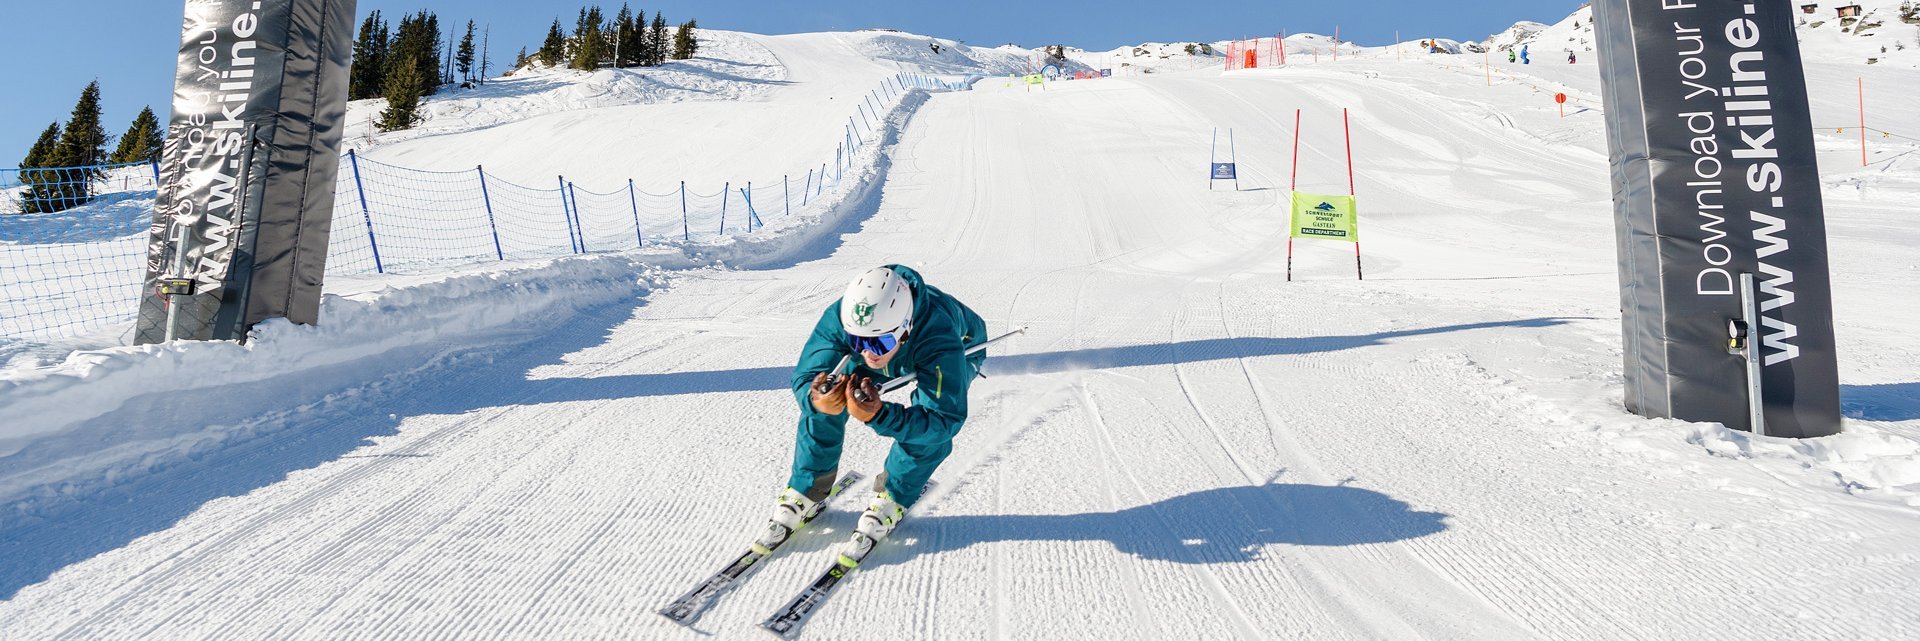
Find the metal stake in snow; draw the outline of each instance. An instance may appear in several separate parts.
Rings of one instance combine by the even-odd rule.
[[[1751,433],[1757,436],[1766,436],[1764,413],[1764,397],[1762,391],[1762,363],[1760,350],[1755,347],[1754,337],[1759,333],[1758,322],[1760,318],[1753,273],[1740,273],[1742,316],[1728,321],[1729,353],[1742,356],[1745,364]]]

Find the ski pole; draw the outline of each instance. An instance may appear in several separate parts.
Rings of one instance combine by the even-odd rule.
[[[826,394],[836,387],[843,375],[841,372],[845,369],[852,357],[852,354],[847,354],[839,361],[833,369],[829,371],[826,379],[815,386],[815,391],[820,394]]]
[[[991,344],[1014,335],[1024,333],[1027,327],[1020,327],[966,350],[966,355],[972,355],[984,350]],[[905,376],[891,380],[879,390],[883,394],[901,387],[915,380],[917,374],[908,372]],[[855,399],[865,403],[871,399]]]

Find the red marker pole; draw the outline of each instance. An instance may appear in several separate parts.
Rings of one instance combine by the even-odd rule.
[[[1287,258],[1286,277],[1287,281],[1291,282],[1291,269],[1293,260],[1292,213],[1294,194],[1297,190],[1298,151],[1300,132],[1301,110],[1296,109],[1295,133],[1292,157],[1292,175],[1290,183],[1289,208],[1289,235],[1287,249]]]
[[[1345,140],[1349,174],[1350,196],[1357,197],[1353,167],[1350,125],[1348,110],[1343,108],[1343,133]],[[1355,239],[1354,245],[1356,258],[1356,274],[1358,280],[1364,280],[1363,264],[1359,241]],[[1357,233],[1357,205],[1354,212],[1356,219],[1354,223]]]
[[[1866,145],[1866,128],[1864,110],[1864,82],[1863,78],[1857,78],[1857,83],[1859,94],[1860,134],[1863,167],[1868,166],[1868,155]]]
[[[1564,105],[1567,100],[1566,94],[1562,93],[1556,93],[1555,99],[1559,106],[1559,114],[1561,118],[1564,118]]]
[[[1296,109],[1296,115],[1295,132],[1292,157],[1292,176],[1290,184],[1290,191],[1297,191],[1298,150],[1300,135],[1301,109]]]

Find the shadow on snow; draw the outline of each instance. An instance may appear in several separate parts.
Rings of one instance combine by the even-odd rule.
[[[1254,337],[1206,339],[1169,343],[1081,349],[1034,354],[990,355],[984,369],[988,376],[1033,375],[1082,370],[1170,365],[1236,358],[1323,353],[1379,345],[1398,338],[1503,327],[1542,328],[1567,324],[1567,319],[1543,318],[1514,321],[1479,323],[1379,333],[1366,335],[1276,338]],[[539,397],[548,402],[709,393],[790,390],[791,366],[744,369],[548,379],[515,383],[540,390]]]
[[[1189,564],[1241,563],[1262,559],[1262,550],[1271,545],[1338,546],[1394,542],[1445,531],[1447,514],[1412,510],[1408,504],[1375,491],[1351,487],[1274,483],[1265,485],[1208,489],[1118,511],[1060,515],[1001,515],[921,516],[908,519],[889,545],[878,550],[869,565],[887,565],[926,555],[957,550],[980,544],[1020,541],[1110,542],[1116,550],[1138,558]]]
[[[426,346],[272,380],[196,391],[188,395],[157,394],[138,399],[95,420],[106,424],[153,424],[164,431],[166,417],[185,417],[200,425],[261,425],[261,435],[202,453],[80,499],[56,499],[43,509],[18,510],[0,525],[0,545],[9,559],[0,569],[0,600],[6,600],[64,567],[124,546],[143,535],[165,530],[214,499],[241,495],[282,481],[289,473],[344,459],[373,438],[394,435],[405,417],[428,415],[457,415],[489,407],[684,394],[789,390],[790,366],[715,371],[529,380],[526,373],[605,342],[645,302],[637,300],[582,311],[555,333],[503,333],[457,346]],[[914,551],[960,548],[976,543],[1014,539],[1109,540],[1129,554],[1187,562],[1249,561],[1266,544],[1338,545],[1402,539],[1438,531],[1442,515],[1409,512],[1399,501],[1360,489],[1277,484],[1200,492],[1121,512],[1070,516],[928,517],[915,522],[955,534],[915,544]],[[1149,366],[1233,358],[1329,352],[1378,345],[1393,339],[1501,327],[1540,328],[1565,324],[1565,319],[1542,318],[1448,326],[1353,336],[1215,339],[991,357],[987,367],[989,375],[1033,375],[1076,370]],[[362,392],[344,404],[276,418],[294,399],[325,398],[329,381],[364,379],[367,371],[399,372],[356,388]],[[413,455],[355,458],[356,465],[404,465]],[[1368,520],[1327,519],[1329,512],[1368,515]],[[1218,521],[1204,530],[1189,530],[1209,520]],[[250,519],[280,518],[265,512]]]
[[[1902,383],[1867,385],[1841,385],[1841,405],[1843,415],[1855,419],[1875,421],[1902,421],[1920,419],[1920,383]]]

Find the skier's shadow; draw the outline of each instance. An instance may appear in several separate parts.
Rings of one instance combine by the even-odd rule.
[[[1101,541],[1137,558],[1191,564],[1228,564],[1259,560],[1270,545],[1341,546],[1402,541],[1445,531],[1448,514],[1413,510],[1408,504],[1375,491],[1353,487],[1275,483],[1203,490],[1120,511],[1057,515],[928,515],[908,518],[888,546],[877,551],[867,564],[884,566],[921,556],[955,551],[977,545],[1008,542]]]

